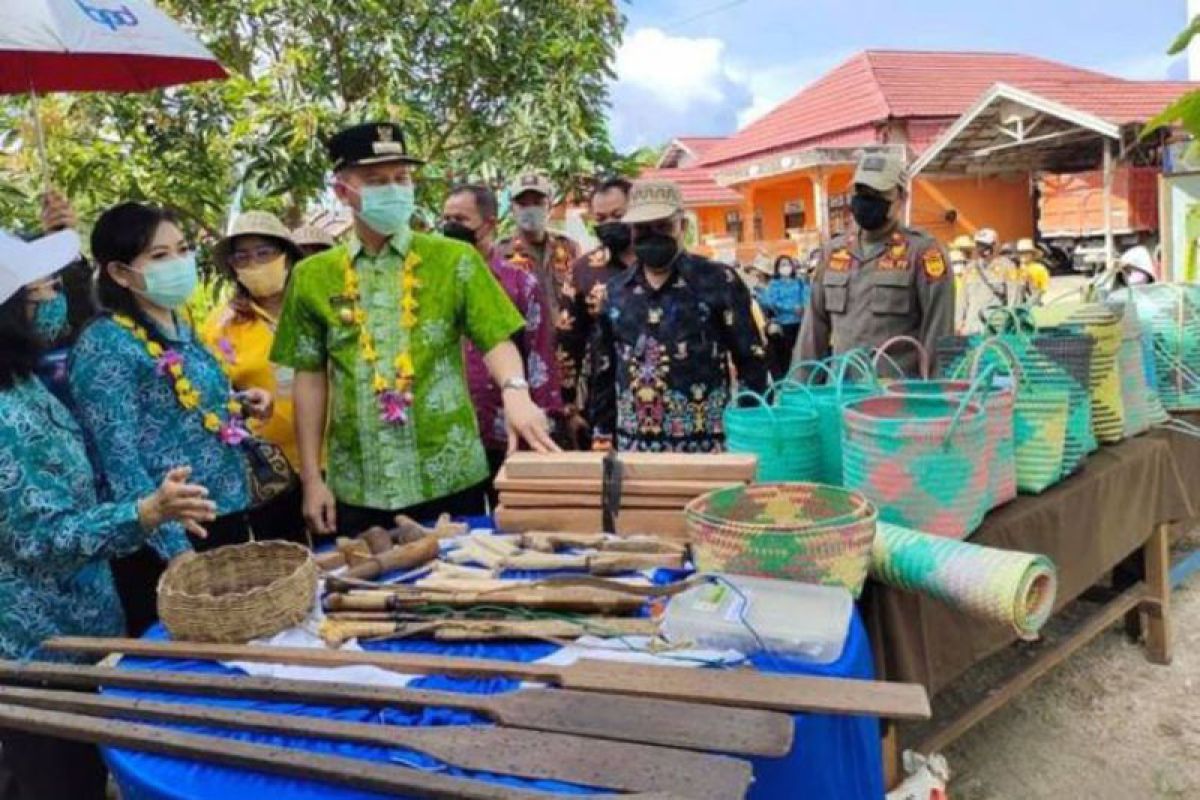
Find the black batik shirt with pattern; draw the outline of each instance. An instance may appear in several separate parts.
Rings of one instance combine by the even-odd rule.
[[[752,316],[750,293],[730,267],[687,253],[676,260],[663,286],[654,290],[640,265],[607,283],[607,297],[595,329],[593,345],[593,395],[589,403],[590,416],[597,434],[614,436],[616,449],[627,451],[714,452],[724,448],[723,412],[730,399],[734,380],[731,363],[741,388],[763,393],[768,381],[763,343]]]

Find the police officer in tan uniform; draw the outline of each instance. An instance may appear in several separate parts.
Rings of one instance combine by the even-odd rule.
[[[816,273],[797,348],[796,360],[817,360],[859,348],[874,349],[894,336],[905,335],[919,339],[933,357],[938,339],[953,332],[955,293],[953,276],[941,246],[926,233],[901,226],[898,220],[903,212],[906,187],[903,163],[898,155],[871,153],[862,157],[855,173],[851,209],[859,230],[833,239],[825,248]],[[917,373],[917,355],[910,349],[897,348],[893,357],[910,375]]]
[[[557,327],[562,328],[565,322],[561,317],[560,310],[568,307],[575,294],[571,279],[571,266],[580,254],[573,239],[547,230],[553,190],[550,181],[543,175],[531,172],[520,175],[510,187],[513,217],[517,227],[517,234],[500,242],[498,246],[500,256],[516,267],[533,273],[539,280],[549,300]]]

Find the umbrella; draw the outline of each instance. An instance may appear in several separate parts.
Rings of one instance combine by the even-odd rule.
[[[227,73],[202,44],[179,27],[172,19],[144,0],[0,0],[0,80],[0,94],[30,94],[34,101],[33,116],[44,170],[48,164],[36,101],[38,94],[61,91],[93,91],[130,92],[226,77]]]

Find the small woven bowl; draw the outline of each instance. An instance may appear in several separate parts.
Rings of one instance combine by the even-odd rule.
[[[299,544],[277,541],[264,541],[223,547],[201,554],[187,554],[176,559],[161,577],[156,594],[159,618],[175,640],[206,642],[241,642],[272,635],[298,624],[308,616],[314,604],[318,581],[317,569],[310,552]]]

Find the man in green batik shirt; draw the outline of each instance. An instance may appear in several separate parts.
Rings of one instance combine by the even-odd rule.
[[[354,233],[349,242],[300,262],[291,276],[272,352],[272,361],[295,369],[295,414],[306,520],[316,533],[352,535],[376,524],[391,528],[397,512],[420,518],[481,513],[488,468],[464,374],[461,341],[466,336],[483,352],[491,377],[501,386],[512,450],[522,438],[535,450],[554,450],[546,417],[531,400],[520,355],[510,338],[524,328],[524,321],[474,248],[444,237],[413,232],[408,225],[414,208],[412,171],[421,162],[409,154],[399,126],[375,122],[343,130],[329,141],[337,197],[354,211]],[[330,417],[326,484],[320,461],[328,411]]]

